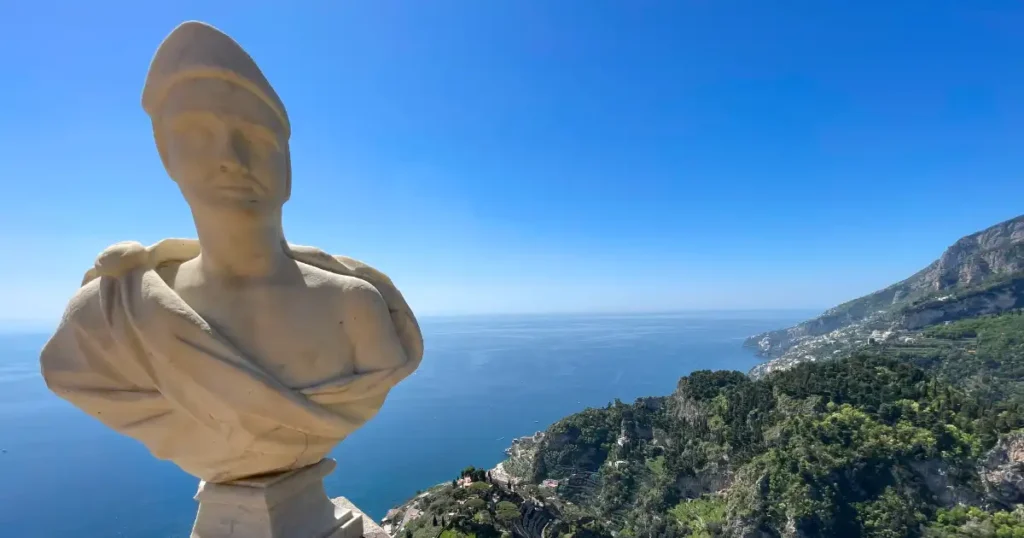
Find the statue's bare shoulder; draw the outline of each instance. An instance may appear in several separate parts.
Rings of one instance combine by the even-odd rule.
[[[396,333],[387,304],[379,290],[367,281],[357,277],[336,274],[301,262],[297,262],[307,286],[325,291],[330,295],[344,331],[354,347],[358,370],[366,371],[401,366],[407,360]]]
[[[369,283],[359,278],[351,276],[343,275],[322,269],[298,260],[295,261],[302,274],[307,285],[311,287],[324,287],[336,290],[343,293],[352,288],[366,286],[372,287]]]
[[[330,294],[339,313],[346,317],[357,317],[361,314],[371,316],[382,312],[386,314],[388,310],[385,302],[379,291],[370,283],[358,277],[337,274],[302,262],[296,262],[301,272],[306,286]],[[390,322],[388,317],[384,321]]]

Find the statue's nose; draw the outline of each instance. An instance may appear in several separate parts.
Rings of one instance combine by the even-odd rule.
[[[243,133],[237,130],[232,130],[226,140],[222,147],[220,168],[222,172],[231,172],[248,171],[250,155],[249,144]]]

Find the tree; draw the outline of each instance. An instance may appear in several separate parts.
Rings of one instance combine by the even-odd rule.
[[[455,479],[453,479],[451,485],[452,483],[452,487],[455,488],[458,486],[457,480]]]
[[[497,504],[495,512],[496,517],[507,524],[520,518],[520,510],[515,504],[508,501],[502,501]]]
[[[438,521],[436,515],[435,516],[434,514],[432,523],[434,527],[437,527],[438,525]]]
[[[493,519],[490,513],[486,510],[482,510],[475,513],[473,517],[473,521],[479,525],[490,526],[493,524]]]
[[[485,482],[475,482],[468,488],[473,492],[479,494],[484,493],[490,491],[493,486]]]
[[[925,521],[925,516],[914,507],[910,497],[899,492],[891,487],[887,487],[879,497],[873,501],[854,504],[857,510],[857,517],[862,525],[862,535],[881,538],[897,538],[903,536],[908,536]]]

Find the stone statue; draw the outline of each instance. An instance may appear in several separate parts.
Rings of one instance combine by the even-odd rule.
[[[423,353],[422,336],[412,311],[388,277],[363,263],[286,242],[282,229],[282,208],[290,195],[289,121],[283,104],[250,56],[231,38],[207,24],[186,21],[165,38],[151,62],[142,97],[161,160],[191,208],[199,240],[169,238],[149,247],[136,243],[116,243],[102,253],[71,300],[57,329],[40,354],[42,374],[50,390],[115,430],[143,443],[155,457],[167,460],[208,483],[225,483],[295,470],[318,464],[336,444],[376,414],[391,388],[417,368]]]

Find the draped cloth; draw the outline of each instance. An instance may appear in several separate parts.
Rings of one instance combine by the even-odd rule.
[[[344,374],[314,387],[288,388],[215,330],[164,282],[156,270],[161,265],[186,261],[199,255],[198,240],[168,239],[146,248],[137,243],[120,243],[107,249],[85,276],[82,287],[71,300],[57,330],[44,347],[40,358],[43,377],[52,391],[115,430],[143,443],[156,458],[171,460],[191,474],[212,483],[303,467],[318,462],[341,440],[376,414],[391,388],[414,371],[423,357],[423,340],[415,316],[394,284],[382,273],[354,259],[331,255],[314,248],[284,244],[291,258],[334,274],[360,278],[377,289],[387,306],[405,360],[393,361],[401,366]]]

